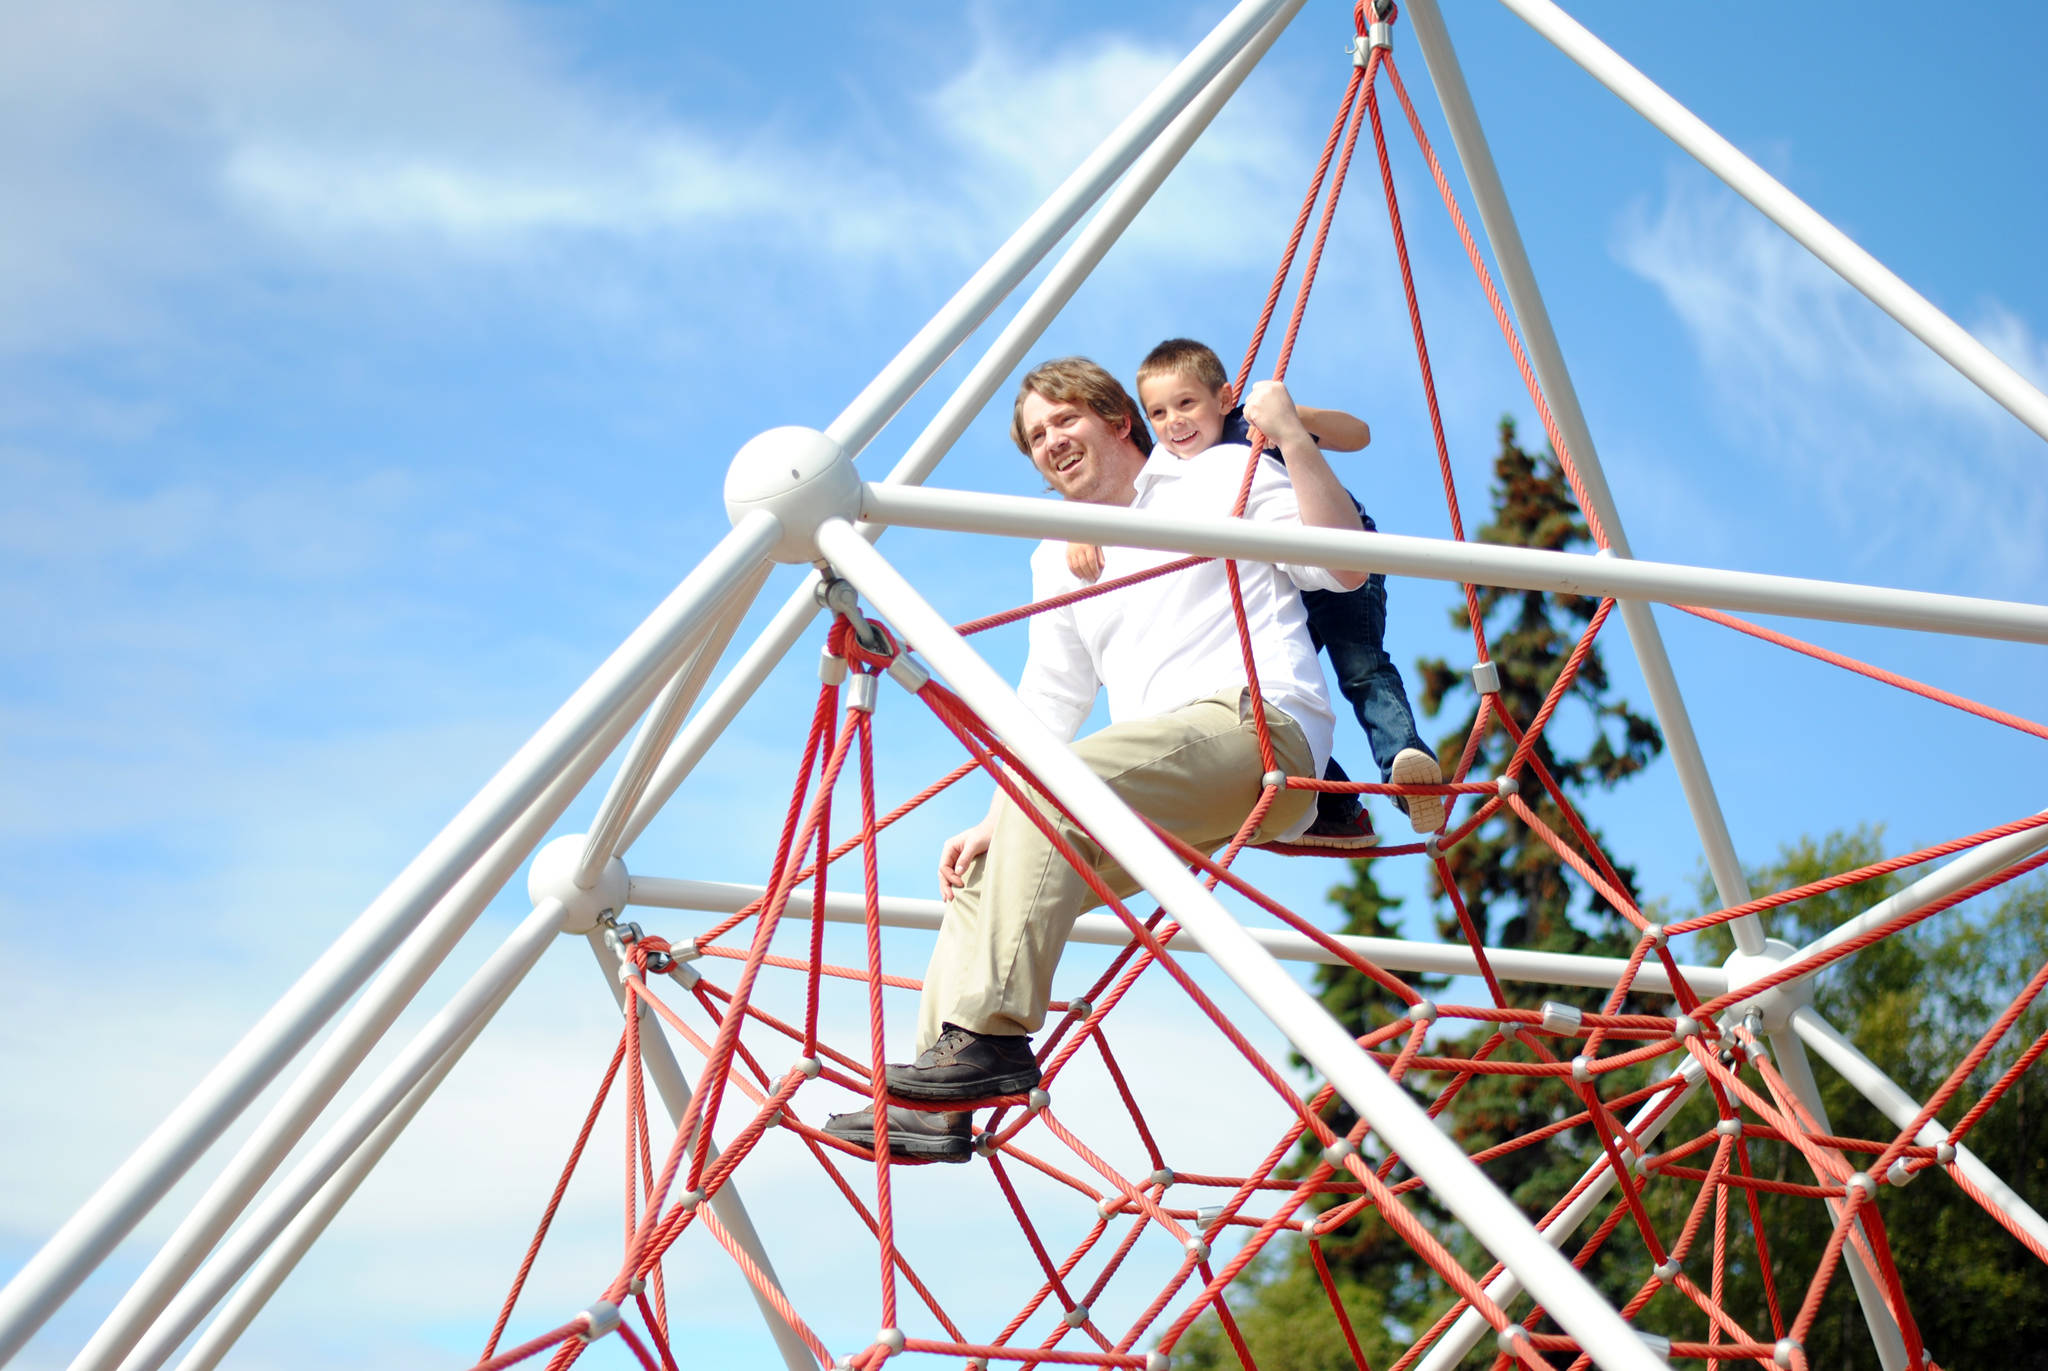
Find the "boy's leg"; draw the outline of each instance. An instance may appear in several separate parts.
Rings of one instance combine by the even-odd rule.
[[[1399,670],[1384,647],[1386,599],[1384,575],[1372,574],[1365,585],[1351,592],[1307,591],[1303,596],[1312,632],[1328,655],[1341,693],[1351,705],[1366,735],[1384,783],[1428,783],[1440,778],[1433,751],[1421,740]],[[1406,806],[1418,831],[1433,831],[1443,823],[1443,805],[1440,797],[1416,797]]]

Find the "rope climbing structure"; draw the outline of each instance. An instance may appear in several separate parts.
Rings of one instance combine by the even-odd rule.
[[[10,1357],[333,1015],[347,1010],[76,1360],[87,1371],[213,1367],[535,962],[565,933],[591,945],[624,1012],[562,1166],[472,1367],[569,1366],[585,1355],[672,1371],[693,1355],[676,1254],[716,1250],[745,1280],[787,1365],[877,1371],[886,1361],[1163,1368],[1205,1318],[1248,1370],[1258,1364],[1229,1301],[1263,1256],[1303,1244],[1349,1358],[1371,1365],[1323,1248],[1367,1221],[1383,1224],[1439,1285],[1434,1321],[1408,1331],[1395,1371],[1462,1365],[1478,1348],[1495,1366],[1649,1368],[1700,1361],[1807,1368],[1804,1344],[1831,1287],[1851,1284],[1882,1366],[1934,1367],[1884,1226],[1887,1193],[1927,1173],[2004,1228],[2026,1260],[2048,1262],[2048,1223],[1969,1150],[1970,1134],[2048,1050],[2038,968],[1925,1100],[1913,1100],[1813,1008],[1813,978],[1876,944],[2048,865],[2048,813],[2026,815],[1793,889],[1748,891],[1648,606],[1655,602],[2039,740],[2048,728],[1740,618],[1753,612],[2048,643],[2043,607],[1640,561],[1631,556],[1434,0],[1356,5],[1352,69],[1235,379],[1244,392],[1290,280],[1295,298],[1267,375],[1284,380],[1360,139],[1369,134],[1445,497],[1446,539],[1256,525],[1228,508],[1201,519],[920,488],[938,460],[1025,357],[1043,328],[1304,1],[1246,0],[1160,85],[830,427],[765,432],[735,458],[725,493],[735,528],[0,1294],[0,1361]],[[999,1318],[952,1295],[960,1253],[909,1222],[930,1169],[887,1156],[886,1056],[904,1046],[922,965],[885,965],[885,930],[936,928],[939,905],[882,893],[882,851],[903,819],[977,774],[1014,799],[1095,894],[1071,938],[1109,949],[1059,990],[1031,1092],[974,1102],[972,1157],[944,1199],[972,1229],[1014,1235]],[[1189,846],[1127,807],[1031,713],[968,641],[1052,608],[1220,560],[1228,577],[1267,777],[1237,836],[1212,854]],[[1478,719],[1443,783],[1416,787],[1284,774],[1274,759],[1236,572],[1237,561],[1303,562],[1451,581],[1467,605]],[[1599,552],[1591,556],[1480,544],[1467,536],[1396,187],[1393,144],[1421,159]],[[1619,611],[1695,816],[1720,907],[1667,925],[1643,910],[1538,749],[1557,709]],[[1463,940],[1438,944],[1332,934],[1234,869],[1282,789],[1443,797],[1443,827],[1371,858],[1432,866]],[[790,786],[772,859],[751,885],[633,875],[623,857],[780,660],[809,640],[821,676],[807,726],[789,738]],[[1158,565],[1055,599],[950,625],[874,546],[894,526],[1162,549]],[[1631,930],[1626,957],[1591,957],[1487,946],[1449,865],[1482,829],[1514,825],[1550,851]],[[1952,326],[1746,161],[1728,178],[2044,437],[2048,402]],[[622,1137],[623,1240],[578,1309],[533,1309],[521,1296],[570,1185],[614,1126]],[[756,1230],[740,1191],[762,1173],[848,1233],[836,1279],[873,1292],[871,1333],[835,1345],[772,1261],[781,1234]],[[527,860],[534,913],[281,1176],[283,1163],[482,908]],[[1477,589],[1486,585],[1587,596],[1597,605],[1540,706],[1522,718],[1503,699]],[[1093,207],[1097,211],[888,479],[864,483],[852,463],[885,421]],[[1719,172],[1736,153],[1544,0],[1503,0]],[[1272,1126],[1243,1148],[1244,1128],[1189,1131],[1159,1088],[1160,1046],[1131,1022],[1138,1002],[1176,1016],[1170,1057],[1201,1061],[1235,1093],[1207,1104]],[[1438,1122],[1461,1094],[1491,1075],[1551,1082],[1570,1106],[1502,1140],[1470,1148]],[[1426,57],[1500,281],[1403,82],[1394,35],[1404,24]],[[1902,872],[1914,878],[1805,948],[1767,937],[1770,912],[1823,893],[1879,888]],[[875,760],[896,728],[950,738],[958,761],[908,796],[886,797]],[[1348,968],[1373,989],[1372,1028],[1354,1037],[1300,986],[1285,960]],[[1828,1240],[1811,1268],[1788,1275],[1771,1261],[1760,1195],[1798,1199]],[[1593,1164],[1552,1194],[1504,1196],[1501,1174],[1567,1135],[1593,1141]],[[711,676],[777,562],[818,568],[714,688]],[[1821,1106],[1809,1053],[1866,1095],[1894,1132],[1839,1134]],[[605,760],[624,747],[589,832],[541,841]],[[1631,1293],[1616,1308],[1584,1274],[1601,1253],[1632,1253]],[[874,1107],[873,1150],[823,1130],[828,1108]],[[1704,1337],[1676,1337],[1654,1325],[1667,1290],[1698,1312]],[[1687,937],[1722,929],[1736,949],[1720,966],[1680,961]],[[1729,1263],[1752,1256],[1764,1279],[1760,1308],[1730,1298]],[[1599,1009],[1509,992],[1510,985],[1601,990]],[[1790,1147],[1802,1169],[1789,1179],[1753,1165],[1758,1143]],[[1082,847],[1108,854],[1141,888],[1120,898]],[[859,930],[858,956],[833,962],[826,935],[835,922]],[[1447,1244],[1449,1222],[1492,1256],[1475,1272]],[[1482,743],[1496,736],[1507,760],[1481,774]]]

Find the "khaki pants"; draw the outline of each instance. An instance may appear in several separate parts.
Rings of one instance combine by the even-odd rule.
[[[968,868],[965,882],[948,905],[924,985],[917,1047],[920,1053],[936,1041],[946,1022],[983,1034],[1029,1034],[1042,1027],[1054,972],[1076,916],[1100,901],[1016,804],[1005,798],[996,814],[989,850]],[[1260,796],[1263,768],[1245,689],[1233,688],[1156,717],[1114,724],[1074,744],[1076,753],[1133,809],[1192,845],[1211,852],[1232,838]],[[1267,716],[1277,762],[1288,774],[1311,775],[1314,761],[1301,730],[1288,715],[1268,705]],[[1126,873],[1055,810],[1043,809],[1059,832],[1121,898],[1137,888]],[[1254,841],[1265,840],[1292,827],[1315,801],[1314,792],[1282,789]]]

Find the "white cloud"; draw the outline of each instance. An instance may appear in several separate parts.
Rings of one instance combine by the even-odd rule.
[[[1890,583],[1923,585],[1965,576],[1980,593],[1988,579],[2016,594],[2048,570],[2048,547],[2041,539],[2048,502],[2038,483],[2039,444],[2021,425],[1798,245],[1730,194],[1704,191],[1674,177],[1658,204],[1641,206],[1622,224],[1616,250],[1622,262],[1661,291],[1701,355],[1728,440],[1756,451],[1755,464],[1859,556],[1856,574]],[[2048,378],[2048,344],[2029,322],[1993,301],[1981,309],[1973,329],[1992,349],[2037,380]]]

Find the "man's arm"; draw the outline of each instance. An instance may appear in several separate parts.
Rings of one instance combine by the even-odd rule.
[[[1029,620],[1029,652],[1017,689],[1019,697],[1046,726],[1063,739],[1072,739],[1092,709],[1099,685],[1094,665],[1066,608],[1039,613]],[[986,816],[973,827],[950,837],[943,846],[938,870],[942,899],[951,900],[954,889],[964,884],[967,866],[987,849],[994,817],[1004,797],[998,788]],[[1065,570],[1065,545],[1046,543],[1032,556],[1034,601],[1068,587],[1052,580],[1055,570]]]
[[[1370,428],[1365,421],[1344,411],[1323,409],[1303,405],[1296,408],[1304,425],[1314,437],[1319,447],[1325,451],[1359,452],[1371,442]]]
[[[1254,384],[1246,401],[1246,417],[1280,449],[1297,502],[1299,521],[1305,526],[1360,532],[1364,530],[1356,506],[1309,433],[1283,384],[1269,380]],[[1331,569],[1330,574],[1349,590],[1365,584],[1367,573]]]

